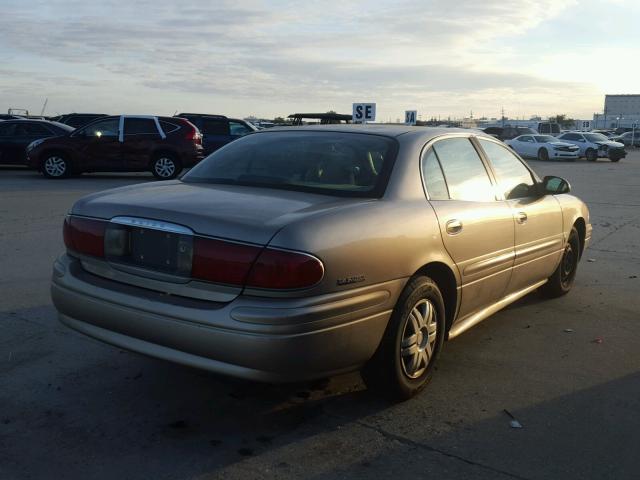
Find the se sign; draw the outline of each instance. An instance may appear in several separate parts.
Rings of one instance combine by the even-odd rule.
[[[405,124],[408,125],[414,125],[416,124],[417,110],[408,110],[406,111],[405,112]]]
[[[376,113],[376,103],[353,103],[352,118],[353,123],[362,123],[370,121],[375,121]]]

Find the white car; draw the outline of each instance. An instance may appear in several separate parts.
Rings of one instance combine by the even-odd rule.
[[[579,156],[580,149],[576,145],[566,142],[561,141],[556,137],[549,135],[521,135],[513,139],[504,142],[522,157],[536,158],[539,160],[546,161],[550,159],[559,159],[576,160]]]
[[[560,135],[558,139],[578,146],[580,150],[580,156],[584,156],[588,161],[595,161],[599,158],[608,158],[613,162],[617,162],[626,156],[625,145],[622,143],[612,141],[602,134],[587,132],[567,132]]]

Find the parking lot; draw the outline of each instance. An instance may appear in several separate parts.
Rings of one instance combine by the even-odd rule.
[[[433,381],[419,397],[395,406],[368,394],[356,373],[309,384],[269,385],[232,380],[120,350],[85,337],[60,325],[48,295],[51,264],[63,248],[61,226],[65,214],[76,199],[94,191],[153,180],[149,174],[109,175],[97,174],[52,181],[21,168],[0,170],[0,478],[138,479],[231,478],[369,478],[373,476],[466,478],[637,478],[640,435],[640,348],[640,152],[634,150],[622,162],[529,162],[541,176],[553,174],[569,179],[574,193],[589,204],[594,238],[580,265],[575,287],[568,296],[549,301],[532,294],[446,345]],[[524,428],[511,428],[507,409]]]

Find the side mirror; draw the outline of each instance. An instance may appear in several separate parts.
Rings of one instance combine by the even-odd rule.
[[[564,194],[568,193],[572,190],[568,181],[560,177],[554,176],[545,176],[541,184],[542,194],[546,195],[547,194],[555,195],[556,194]]]

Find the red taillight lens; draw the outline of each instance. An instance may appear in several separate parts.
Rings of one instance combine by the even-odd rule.
[[[196,126],[187,120],[180,118],[178,120],[183,126],[186,130],[185,135],[185,139],[193,141],[198,145],[202,145],[202,135]]]
[[[64,220],[63,231],[64,243],[68,249],[77,253],[99,257],[104,257],[104,240],[105,230],[107,222],[103,221],[69,216]]]
[[[318,283],[323,277],[324,269],[320,260],[308,254],[265,248],[256,261],[245,283],[249,287],[272,289],[294,289],[310,287]]]
[[[195,237],[193,244],[193,260],[191,277],[219,283],[238,285],[243,285],[252,264],[262,249],[254,246],[237,244],[217,240]]]

